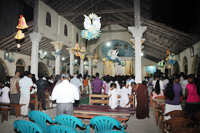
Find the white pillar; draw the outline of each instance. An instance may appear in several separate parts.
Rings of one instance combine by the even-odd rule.
[[[87,56],[89,65],[88,68],[88,75],[92,76],[91,70],[92,66],[92,60],[93,56],[91,55],[89,55]]]
[[[83,77],[84,74],[83,71],[84,63],[84,59],[80,59],[80,75],[81,73]]]
[[[69,51],[70,57],[70,75],[71,75],[75,74],[72,72],[74,72],[74,68],[73,64],[74,60],[74,48],[65,48]]]
[[[35,74],[36,80],[38,77],[38,56],[39,46],[39,42],[41,41],[42,35],[40,33],[32,32],[34,33],[30,33],[29,35],[31,39],[32,44],[31,59],[31,73]]]
[[[58,74],[60,74],[60,53],[55,60],[55,72],[56,76]],[[62,42],[56,41],[58,42],[51,42],[51,43],[54,47],[55,51],[58,52],[61,50],[64,43]]]

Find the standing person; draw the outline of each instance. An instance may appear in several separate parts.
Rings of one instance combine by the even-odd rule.
[[[120,93],[121,98],[120,99],[120,106],[122,107],[130,107],[130,104],[129,104],[126,106],[126,105],[129,101],[129,96],[128,98],[129,92],[128,88],[126,88],[126,82],[124,82],[123,81],[122,86]]]
[[[186,101],[185,110],[187,113],[192,114],[196,112],[200,111],[200,84],[196,78],[195,80],[194,74],[190,74],[188,77],[188,81],[190,82],[186,85],[186,95],[187,99]]]
[[[116,84],[115,83],[111,83],[109,93],[108,91],[109,101],[109,106],[113,109],[114,109],[118,106],[117,95]]]
[[[61,75],[56,75],[55,77],[55,81],[54,82],[55,86],[61,83],[62,82],[61,79]]]
[[[29,77],[28,79],[29,73],[30,72],[26,71],[24,72],[24,76],[23,78],[19,80],[20,94],[20,102],[18,103],[22,104],[26,104],[22,106],[21,107],[21,115],[24,117],[28,117],[28,107],[30,100],[30,93],[32,89],[33,83],[31,79]]]
[[[180,82],[179,82],[181,85],[184,80],[184,78],[183,78],[185,74],[182,72],[180,74]]]
[[[181,85],[178,84],[180,80],[180,75],[176,74],[174,74],[171,78],[170,80],[169,78],[169,83],[166,85],[165,90],[166,102],[165,106],[165,110],[164,114],[165,114],[172,111],[177,110],[182,110],[182,109],[180,101],[180,96],[182,92]],[[170,116],[166,116],[165,119],[166,120],[170,119],[171,118]]]
[[[54,85],[53,75],[51,75],[50,79],[48,81],[46,89],[47,93],[49,93],[49,100],[52,100],[52,97],[51,97],[53,89],[54,89],[55,83]],[[49,107],[52,107],[52,103],[51,101]],[[53,104],[53,107],[56,107],[56,104]]]
[[[165,76],[163,82],[163,86],[165,89],[166,84],[169,83],[169,79],[168,81],[169,77],[167,76]]]
[[[37,88],[36,81],[35,74],[32,74],[32,83],[33,81],[32,92],[31,90],[30,94],[37,94]],[[28,104],[30,105],[31,110],[35,110],[35,105],[32,103]],[[35,98],[30,98],[32,100]],[[30,76],[29,75],[29,77],[30,77]]]
[[[80,97],[82,94],[82,84],[78,78],[77,79],[77,74],[74,74],[74,77],[70,80],[70,84],[71,83],[77,87],[79,94],[79,99],[77,100],[75,100],[74,106],[77,107],[79,106],[79,101]]]
[[[79,100],[79,92],[77,87],[73,84],[69,82],[70,80],[70,75],[67,73],[63,73],[61,76],[62,83],[58,84],[53,90],[52,95],[52,100],[56,100],[57,106],[57,115],[62,114],[74,115],[73,114],[73,110],[74,112],[73,106],[73,102],[74,104],[75,100]]]
[[[100,78],[99,80],[99,73],[96,73],[96,79],[93,80],[92,85],[91,85],[93,90],[93,94],[101,94],[101,90],[103,87],[102,88],[103,82]]]
[[[158,74],[156,77],[156,81],[154,85],[153,83],[154,90],[152,99],[154,100],[156,96],[164,96],[163,89],[164,91],[163,82],[164,81],[160,80],[160,76]]]
[[[89,94],[92,94],[91,82],[91,78],[89,74],[88,76],[88,82],[89,90]]]
[[[6,85],[1,89],[0,93],[1,97],[1,102],[8,103],[10,103],[9,95],[10,89],[9,87],[10,85],[8,81],[4,84]]]
[[[80,74],[76,77],[80,80],[81,84],[82,92],[83,90],[83,81],[82,74]]]
[[[84,75],[83,84],[83,86],[84,90],[82,90],[86,92],[87,95],[88,93],[88,78],[87,80],[86,75]]]
[[[131,102],[133,98],[134,92],[136,92],[137,96],[137,102],[136,117],[138,119],[142,119],[149,118],[149,112],[148,97],[148,93],[147,88],[146,86],[142,84],[137,84],[136,86],[135,82],[132,82],[131,84],[132,90],[133,88],[132,92],[133,92],[128,103],[127,104],[127,105],[131,103],[129,102]]]
[[[40,101],[42,101],[42,104],[43,112],[49,111],[47,109],[46,111],[45,98],[45,89],[47,85],[46,81],[43,80],[43,74],[41,73],[38,74],[39,80],[36,81],[37,89],[38,101],[42,100]]]
[[[188,83],[188,78],[185,74],[183,77],[184,79],[181,85],[182,89],[183,98],[185,98],[186,86]]]
[[[135,81],[134,80],[135,76],[133,75],[130,76],[130,81],[128,81],[128,86],[127,87],[129,90],[129,94],[132,94],[132,90],[131,83]]]
[[[17,71],[15,72],[15,76],[13,76],[10,80],[10,103],[17,103],[18,105],[20,97],[19,87],[20,73],[21,72]],[[12,110],[10,110],[10,115],[15,115],[15,108],[14,106]]]
[[[107,94],[108,94],[108,92],[110,89],[110,85],[112,82],[109,75],[107,75],[105,79],[105,82],[103,83],[104,93]]]

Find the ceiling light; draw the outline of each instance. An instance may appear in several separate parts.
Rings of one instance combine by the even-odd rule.
[[[17,48],[20,48],[20,44],[17,44]]]
[[[107,46],[110,46],[110,43],[108,41]]]
[[[47,52],[45,50],[44,55],[47,55]]]
[[[142,51],[141,54],[142,57],[144,55]]]
[[[77,62],[77,59],[75,59],[75,62]]]
[[[63,58],[62,56],[62,60],[65,60],[64,56]]]

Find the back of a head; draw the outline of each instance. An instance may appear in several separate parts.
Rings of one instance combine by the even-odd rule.
[[[160,80],[157,80],[156,83],[155,88],[155,92],[158,96],[159,95],[161,91],[160,90]]]
[[[184,76],[185,75],[182,71],[180,74],[180,76]]]
[[[135,82],[131,82],[131,86],[136,85],[136,83]]]
[[[29,76],[30,73],[27,71],[25,71],[24,74],[24,76]]]
[[[55,77],[55,81],[57,81],[61,79],[61,75],[56,75]]]
[[[176,74],[172,75],[169,79],[169,84],[168,82],[167,87],[165,91],[166,93],[166,98],[170,100],[171,102],[173,100],[175,96],[174,89],[174,81],[176,78]]]
[[[70,78],[70,74],[69,74],[66,72],[62,74],[61,77],[61,78],[65,80],[65,79],[69,79]]]
[[[15,73],[15,75],[20,74],[20,71],[16,70]]]
[[[99,77],[99,73],[96,73],[96,77]]]
[[[43,78],[43,74],[41,73],[39,73],[38,76],[39,79],[42,79]]]
[[[115,83],[111,83],[110,87],[112,88],[112,87],[116,88],[116,84]]]
[[[144,80],[143,82],[142,80],[142,84],[145,85],[148,83]]]

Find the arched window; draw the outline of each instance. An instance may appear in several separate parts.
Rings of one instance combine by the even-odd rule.
[[[188,61],[186,57],[184,57],[183,60],[183,71],[187,76],[188,74]]]
[[[79,36],[77,32],[76,37],[76,42],[80,41],[79,40]]]
[[[41,62],[38,63],[38,69],[39,67],[38,72],[38,74],[41,73],[44,75],[42,76],[48,76],[49,74],[47,66],[43,63]]]
[[[51,27],[51,15],[48,11],[46,14],[46,25],[50,27]]]
[[[68,34],[68,29],[66,24],[65,23],[64,30],[64,35],[67,36]]]
[[[16,63],[16,70],[20,72],[20,74],[24,74],[25,66],[25,64],[23,60],[22,59],[18,59]]]
[[[5,82],[6,78],[6,77],[8,74],[8,72],[4,63],[2,59],[0,57],[0,80],[4,82]]]

